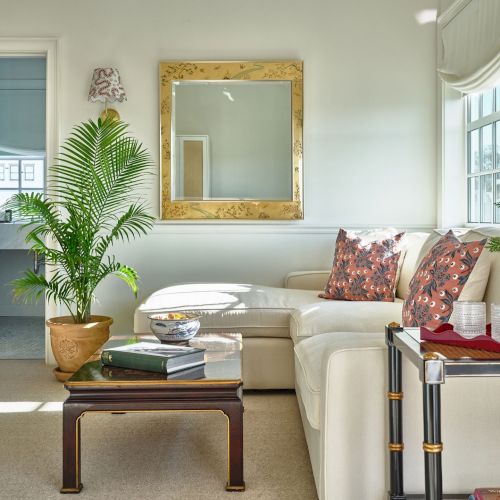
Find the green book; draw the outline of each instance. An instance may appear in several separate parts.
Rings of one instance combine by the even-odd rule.
[[[101,355],[101,361],[105,365],[149,371],[169,374],[192,367],[199,366],[204,364],[204,349],[195,348],[187,346],[181,346],[147,342],[134,343],[114,348],[108,348],[104,350]]]

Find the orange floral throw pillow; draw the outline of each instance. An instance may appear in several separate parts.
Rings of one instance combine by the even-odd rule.
[[[400,233],[384,240],[367,242],[356,236],[348,233],[341,228],[336,241],[335,254],[331,273],[324,292],[318,296],[326,299],[356,301],[378,301],[393,302],[395,297],[396,278],[400,256],[400,242],[405,233]]]
[[[433,329],[448,321],[453,310],[453,302],[458,299],[488,239],[464,243],[460,242],[451,230],[439,240],[422,260],[409,284],[409,294],[403,305],[403,326],[410,327],[424,326]]]

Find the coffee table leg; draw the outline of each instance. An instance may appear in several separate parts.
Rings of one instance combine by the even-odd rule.
[[[228,437],[229,441],[228,446],[228,465],[229,469],[228,474],[228,482],[226,486],[226,490],[231,491],[245,491],[245,483],[243,477],[243,402],[239,401],[226,406],[223,411],[227,415],[229,428]]]
[[[82,488],[80,472],[81,472],[81,458],[80,435],[80,418],[83,411],[81,405],[76,405],[65,402],[63,406],[63,485],[60,491],[62,493],[79,493]]]

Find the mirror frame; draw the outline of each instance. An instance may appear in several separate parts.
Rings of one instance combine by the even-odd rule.
[[[191,219],[216,219],[295,220],[304,218],[303,210],[303,61],[284,61],[199,62],[160,61],[160,119],[161,141],[161,219],[166,220]],[[292,85],[291,93],[292,141],[291,157],[292,161],[292,200],[210,200],[188,201],[171,199],[171,189],[172,113],[172,81],[213,81],[236,80],[267,81],[290,81]]]

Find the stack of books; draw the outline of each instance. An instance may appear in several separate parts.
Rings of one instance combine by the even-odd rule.
[[[101,360],[104,365],[170,374],[204,365],[204,349],[185,346],[170,345],[148,342],[139,342],[118,347],[104,349],[101,355]]]
[[[479,488],[475,489],[473,494],[469,498],[469,500],[500,500],[500,487],[493,487],[489,488]]]

